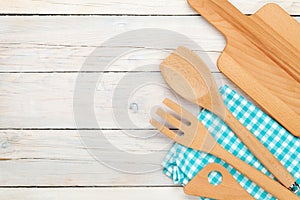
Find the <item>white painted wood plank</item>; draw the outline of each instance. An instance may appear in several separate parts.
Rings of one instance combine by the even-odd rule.
[[[115,16],[111,17],[107,16],[79,17],[71,16],[49,17],[1,17],[0,22],[3,26],[0,30],[0,72],[41,71],[79,71],[86,60],[97,47],[106,50],[104,54],[97,54],[98,58],[94,68],[88,71],[102,71],[106,65],[101,63],[112,58],[111,49],[120,49],[121,44],[117,43],[112,45],[102,44],[107,40],[120,34],[135,30],[150,29],[159,29],[172,31],[185,36],[199,45],[197,52],[209,52],[209,55],[214,62],[217,59],[220,51],[225,47],[225,41],[223,36],[202,18],[197,16],[185,17],[137,17]],[[147,44],[157,43],[157,41],[161,44],[159,49],[149,49],[141,48],[122,56],[114,62],[111,71],[127,71],[131,67],[137,67],[145,65],[158,65],[161,61],[170,51],[169,47],[165,44],[169,42],[173,49],[180,45],[187,45],[186,40],[175,38],[172,43],[167,35],[162,38],[153,37],[144,35],[144,30],[137,35],[144,36]],[[129,51],[133,51],[137,45],[133,44],[125,44]],[[121,42],[126,41],[131,38],[136,38],[135,34],[122,39]],[[213,71],[217,71],[216,66],[210,66]],[[150,67],[149,71],[157,70],[158,66],[156,69]],[[148,44],[142,45],[139,47],[148,47]]]
[[[161,134],[154,134],[158,131],[150,130],[123,131],[117,130],[113,131],[109,130],[102,132],[110,143],[121,150],[133,154],[140,154],[145,158],[144,160],[115,157],[116,154],[111,153],[112,149],[101,149],[103,156],[106,152],[111,154],[111,158],[121,170],[126,168],[125,163],[132,162],[132,165],[143,167],[140,171],[133,171],[141,174],[133,174],[130,168],[126,173],[112,169],[110,161],[106,162],[103,159],[99,161],[95,159],[94,155],[90,154],[89,147],[83,144],[85,137],[94,137],[95,139],[99,137],[99,131],[89,131],[84,136],[79,134],[78,131],[48,130],[25,130],[21,131],[8,130],[0,132],[0,171],[0,186],[86,186],[147,186],[152,185],[159,186],[169,186],[173,185],[172,181],[162,173],[160,164],[172,144],[170,140]],[[147,172],[142,171],[147,163],[154,172]]]
[[[55,199],[76,200],[80,200],[84,199],[93,200],[103,199],[116,200],[124,199],[137,200],[143,199],[144,200],[154,200],[152,199],[161,200],[169,199],[176,200],[195,200],[200,198],[185,195],[181,187],[170,187],[156,188],[143,187],[139,188],[60,188],[56,189],[40,188],[16,188],[0,189],[0,199],[25,200],[34,200]]]
[[[145,154],[153,153],[155,151],[159,152],[163,155],[169,150],[173,143],[173,142],[155,130],[87,130],[88,134],[80,134],[78,130],[4,130],[0,132],[0,159],[20,160],[24,159],[49,160],[76,161],[81,162],[85,161],[92,162],[96,160],[88,153],[89,147],[84,144],[85,138],[91,136],[95,138],[100,137],[99,134],[104,134],[105,138],[112,144],[119,148],[119,149],[130,153]],[[152,160],[148,161],[154,165],[160,165],[160,161],[156,163]],[[109,151],[109,149],[104,149],[104,151]]]
[[[65,161],[33,160],[30,159],[22,161],[1,161],[1,186],[8,186],[12,187],[17,186],[91,186],[169,186],[173,185],[171,180],[163,174],[162,170],[147,174],[142,174],[136,175],[114,171],[96,162],[81,161]]]
[[[168,97],[172,99],[176,100],[175,93],[167,86],[159,72],[119,73],[87,73],[83,74],[85,80],[81,83],[76,84],[77,73],[0,73],[0,128],[108,128],[137,129],[152,128],[149,124],[151,109],[156,105],[160,105],[164,98]],[[74,115],[74,108],[78,108],[73,103],[75,86],[84,90],[83,94],[80,93],[80,98],[84,100],[89,98],[87,91],[94,95],[94,103],[79,104],[84,110],[77,115]],[[195,114],[199,112],[198,107],[178,97],[178,102]],[[229,84],[233,86],[222,74],[217,73],[215,76],[219,85]],[[83,111],[91,109],[95,110],[96,119],[98,124],[94,124],[90,115]],[[81,116],[84,120],[81,124],[75,123],[74,116]],[[98,85],[94,84],[92,80],[102,75]]]
[[[0,13],[12,13],[14,14],[18,13],[41,14],[155,14],[164,15],[169,14],[174,15],[195,14],[195,12],[190,8],[185,0],[155,0],[149,1],[127,0],[101,0],[103,1],[91,0],[87,1],[83,0],[61,0],[63,1],[49,0],[38,1],[32,0],[12,0],[8,1],[2,1],[0,4]],[[286,1],[278,0],[254,0],[250,1],[244,0],[231,0],[232,3],[245,13],[252,13],[261,7],[266,3],[270,2],[277,3],[285,8],[290,14],[299,14],[300,10],[300,0],[290,0]]]
[[[86,60],[95,48],[96,47],[53,47],[45,45],[42,46],[38,45],[29,45],[23,44],[17,45],[11,44],[0,47],[0,72],[71,72],[83,70],[82,67]],[[159,65],[173,50],[147,49],[141,49],[136,51],[134,47],[131,47],[128,54],[116,58],[116,60],[110,65],[108,65],[104,62],[114,57],[105,55],[99,56],[98,61],[91,61],[90,64],[96,66],[93,68],[86,71],[100,72],[105,70],[118,72],[119,71],[159,71]],[[196,50],[195,52],[201,57],[206,56],[212,61],[208,65],[213,72],[219,72],[215,64],[220,54],[219,52],[205,52]],[[102,64],[99,60],[102,60]]]
[[[150,17],[130,17],[126,16],[116,17],[101,16],[85,17],[35,17],[1,17],[0,22],[2,26],[0,30],[0,72],[20,72],[71,71],[79,71],[86,60],[97,47],[106,50],[104,54],[98,54],[98,60],[89,62],[95,66],[87,71],[102,71],[106,66],[105,61],[114,58],[110,52],[112,47],[115,49],[120,48],[115,45],[104,46],[103,42],[112,37],[124,32],[140,29],[153,28],[173,31],[186,36],[197,43],[201,49],[193,49],[202,56],[207,54],[213,63],[209,65],[212,71],[218,71],[215,65],[216,61],[225,45],[225,41],[222,35],[210,25],[202,18],[197,16],[173,17],[160,17],[156,16]],[[132,45],[127,48],[130,52],[117,58],[110,67],[108,71],[130,71],[137,67],[148,66],[138,70],[151,71],[158,71],[158,65],[170,52],[167,46],[161,45],[161,49],[149,49],[141,48],[137,49]],[[149,43],[155,43],[158,39],[161,44],[166,43],[170,38],[166,37],[149,39]],[[176,40],[174,43],[174,47],[187,44],[181,40]],[[299,22],[300,18],[296,18]],[[126,36],[123,40],[127,40]]]
[[[48,46],[53,48],[76,47],[99,47],[105,41],[119,34],[129,31],[141,29],[153,28],[170,30],[186,36],[194,40],[205,50],[209,51],[220,50],[224,45],[223,36],[212,26],[200,16],[30,16],[26,17],[22,16],[3,16],[0,18],[2,26],[0,30],[1,37],[1,45],[12,44],[16,44],[15,48],[20,48],[20,45],[39,45],[39,47]],[[146,37],[151,39],[151,34]],[[76,51],[72,54],[76,54]]]

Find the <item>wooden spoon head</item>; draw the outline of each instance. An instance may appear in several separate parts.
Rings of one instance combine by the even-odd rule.
[[[210,101],[209,90],[206,85],[204,80],[199,77],[193,76],[200,73],[193,67],[184,59],[178,55],[173,53],[166,58],[160,66],[161,72],[164,78],[169,85],[173,90],[184,98],[194,103],[198,104],[198,99],[203,99],[203,98],[207,99],[208,105]]]
[[[221,114],[223,117],[224,110],[224,103],[220,95],[213,77],[210,71],[203,61],[195,54],[191,51],[184,47],[180,47],[177,49],[163,61],[160,66],[161,72],[165,80],[168,84],[173,90],[184,98],[190,101],[199,105],[204,108],[209,110],[220,116]]]

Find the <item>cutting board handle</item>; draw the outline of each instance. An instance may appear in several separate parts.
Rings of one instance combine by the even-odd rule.
[[[205,18],[221,32],[223,33],[227,40],[228,45],[228,40],[236,38],[232,30],[236,30],[236,34],[241,34],[259,49],[263,53],[272,60],[292,77],[300,84],[300,67],[298,66],[300,62],[300,51],[279,34],[260,20],[256,20],[252,18],[248,17],[243,14],[227,0],[188,0],[188,2],[192,8],[193,8]]]
[[[200,14],[208,21],[225,36],[227,41],[232,34],[232,29],[233,31],[234,27],[232,23],[232,17],[233,15],[236,19],[240,18],[239,19],[243,20],[246,16],[242,13],[234,6],[228,1],[226,0],[215,0],[217,1],[211,0],[187,0],[189,4],[194,10]],[[231,13],[231,16],[226,13]]]

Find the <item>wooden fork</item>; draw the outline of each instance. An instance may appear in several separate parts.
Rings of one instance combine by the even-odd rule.
[[[194,116],[189,112],[171,100],[166,98],[163,103],[176,113],[181,116],[191,124],[188,125],[179,120],[175,117],[162,109],[163,108],[158,108],[156,112],[158,116],[159,116],[171,125],[177,128],[183,132],[183,135],[179,135],[158,121],[152,118],[150,121],[151,124],[159,130],[165,135],[176,142],[185,146],[191,148],[205,152],[213,155],[223,160],[235,168],[251,180],[277,198],[281,200],[294,200],[299,199],[295,194],[276,181],[267,176],[249,165],[233,155],[227,151],[221,146],[217,142],[200,121]]]

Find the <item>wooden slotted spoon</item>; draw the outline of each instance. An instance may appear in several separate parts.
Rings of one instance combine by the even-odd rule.
[[[189,195],[198,196],[223,200],[254,200],[254,198],[246,191],[222,165],[216,163],[212,163],[207,165],[184,187],[184,192]],[[211,172],[218,172],[222,175],[222,179],[221,183],[217,185],[213,185],[208,181],[208,177]]]
[[[155,119],[153,117],[150,121],[150,123],[168,137],[178,143],[185,146],[208,153],[217,157],[223,160],[232,166],[251,180],[277,198],[281,200],[299,200],[299,198],[291,191],[286,188],[282,185],[251,166],[244,162],[227,151],[220,145],[217,142],[200,121],[194,116],[189,112],[181,107],[177,104],[169,99],[165,99],[163,103],[176,113],[181,116],[191,124],[188,125],[182,122],[161,108],[158,108],[156,114],[173,126],[177,128],[183,132],[183,135],[179,135]]]
[[[235,133],[239,138],[266,168],[287,188],[292,189],[294,185],[298,185],[295,180],[279,161],[274,157],[268,149],[237,120],[228,109],[224,103],[221,97],[214,79],[209,69],[196,54],[184,47],[180,47],[163,61],[160,67],[163,76],[165,80],[172,89],[184,98],[212,112],[222,119]]]

